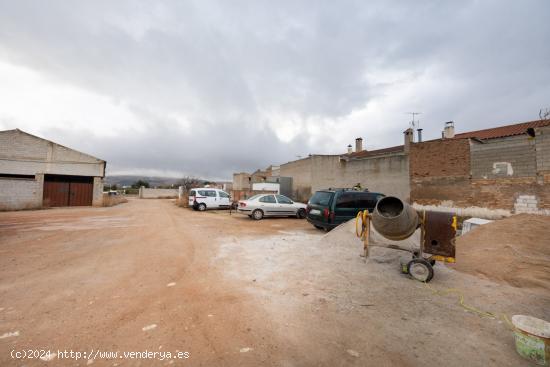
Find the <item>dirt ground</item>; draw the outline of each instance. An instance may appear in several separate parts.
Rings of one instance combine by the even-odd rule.
[[[505,283],[516,287],[527,288],[550,294],[550,217],[538,215],[520,214],[484,225],[458,238],[456,243],[457,251],[457,256],[461,261],[456,264],[455,269],[497,282]]]
[[[515,353],[513,337],[501,315],[524,314],[550,320],[550,294],[512,287],[456,271],[438,263],[435,277],[429,286],[409,279],[398,272],[398,254],[385,253],[365,261],[361,255],[362,243],[334,243],[303,220],[285,218],[256,221],[223,211],[201,213],[177,207],[171,200],[132,200],[110,208],[76,208],[0,213],[0,365],[135,366],[162,365],[218,366],[417,366],[434,365],[457,366],[530,366]],[[11,358],[13,351],[49,349],[58,354],[49,361]],[[468,305],[497,314],[497,318],[481,317],[458,304],[456,293],[441,295],[433,292],[451,288],[459,290]],[[155,358],[129,358],[120,354],[110,358],[88,357],[97,352],[158,352]],[[87,352],[86,359],[59,359],[59,351]],[[188,358],[173,358],[177,352],[188,352]],[[160,352],[171,352],[172,358],[162,358]]]

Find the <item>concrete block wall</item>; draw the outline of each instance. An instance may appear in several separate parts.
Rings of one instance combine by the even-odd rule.
[[[540,177],[542,177],[545,175],[550,175],[550,125],[545,127],[535,129],[535,139],[536,161],[537,172]],[[543,179],[539,180],[542,181]]]
[[[537,214],[541,212],[541,209],[539,209],[537,196],[533,195],[518,195],[518,196],[514,205],[514,209],[515,213],[524,213]],[[550,210],[548,210],[549,215],[550,214]]]
[[[312,193],[312,156],[309,157],[290,162],[280,165],[280,175],[284,177],[292,177],[292,192],[291,199],[304,202],[309,199]]]
[[[547,213],[550,209],[550,126],[535,129],[535,134],[537,169],[537,182],[540,188],[537,198],[538,202],[537,203],[539,210],[543,210]]]
[[[103,204],[103,198],[104,182],[102,177],[94,177],[93,180],[93,192],[92,205],[95,206],[102,206]]]
[[[545,166],[550,168],[550,127],[537,128],[534,139],[527,134],[490,140],[483,144],[473,141],[471,147],[472,177],[471,187],[472,191],[471,195],[472,199],[486,203],[486,207],[498,207],[511,210],[516,213],[531,213],[546,214],[550,213],[550,171],[544,171]],[[500,166],[498,170],[494,168]]]
[[[104,161],[80,152],[73,150],[52,142],[25,133],[18,130],[8,130],[0,133],[0,157],[3,158],[0,162],[0,172],[5,173],[33,175],[37,173],[48,174],[73,175],[86,176],[104,176]]]
[[[39,179],[18,179],[0,178],[0,210],[15,210],[39,208],[42,206],[43,181]]]
[[[233,176],[233,190],[247,190],[251,188],[251,175],[243,172],[239,173],[234,173]]]
[[[380,192],[386,195],[396,196],[408,202],[410,197],[409,164],[408,155],[403,153],[393,153],[390,154],[347,161],[341,160],[339,156],[313,156],[312,167],[312,191],[330,188],[347,188],[352,187],[359,183],[363,189],[368,189],[373,192]]]
[[[471,149],[471,173],[473,178],[481,178],[522,177],[532,177],[536,175],[537,167],[535,139],[531,138],[526,135],[521,135],[517,136],[496,139],[492,139],[483,143],[472,140]]]
[[[313,155],[306,158],[280,165],[280,172],[281,176],[292,178],[292,199],[304,202],[308,200],[315,191],[330,188],[340,188],[353,187],[359,182],[363,188],[389,195],[396,196],[408,201],[410,195],[409,168],[408,156],[403,153],[394,153],[385,155],[358,159],[345,162],[341,160],[339,155]]]
[[[177,198],[179,194],[179,189],[161,189],[149,188],[141,187],[139,191],[139,198],[142,199],[165,198]]]

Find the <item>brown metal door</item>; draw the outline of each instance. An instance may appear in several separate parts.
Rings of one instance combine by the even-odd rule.
[[[423,251],[430,254],[448,257],[455,257],[455,239],[456,231],[453,226],[454,214],[437,212],[425,211],[425,235]]]
[[[43,197],[44,205],[53,207],[60,206],[69,206],[69,183],[67,182],[45,181],[44,184]]]
[[[93,193],[93,183],[88,183],[70,182],[69,199],[69,204],[67,205],[74,206],[88,206],[92,205]]]

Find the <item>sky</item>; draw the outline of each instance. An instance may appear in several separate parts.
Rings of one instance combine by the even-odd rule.
[[[239,0],[117,1],[0,0],[0,130],[17,128],[107,160],[107,175],[129,174],[178,177],[193,176],[211,179],[231,179],[232,172],[251,171],[314,154],[340,154],[360,136],[368,150],[403,144],[403,131],[410,126],[411,112],[422,112],[417,118],[426,140],[440,137],[444,122],[454,120],[457,133],[537,119],[540,108],[550,108],[550,0],[426,1]]]

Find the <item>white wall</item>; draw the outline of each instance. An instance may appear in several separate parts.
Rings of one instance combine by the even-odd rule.
[[[44,174],[76,175],[81,176],[104,177],[104,161],[91,156],[43,139],[31,135],[18,130],[8,130],[0,132],[0,173],[21,174],[27,175]]]
[[[41,180],[33,179],[18,179],[0,178],[0,210],[14,210],[38,208],[42,207],[42,187],[43,183]]]
[[[252,190],[257,191],[275,191],[280,194],[280,184],[276,183],[253,183],[252,186]]]
[[[139,198],[141,199],[164,198],[177,198],[179,194],[179,190],[177,189],[161,189],[149,188],[141,187],[139,191]]]

